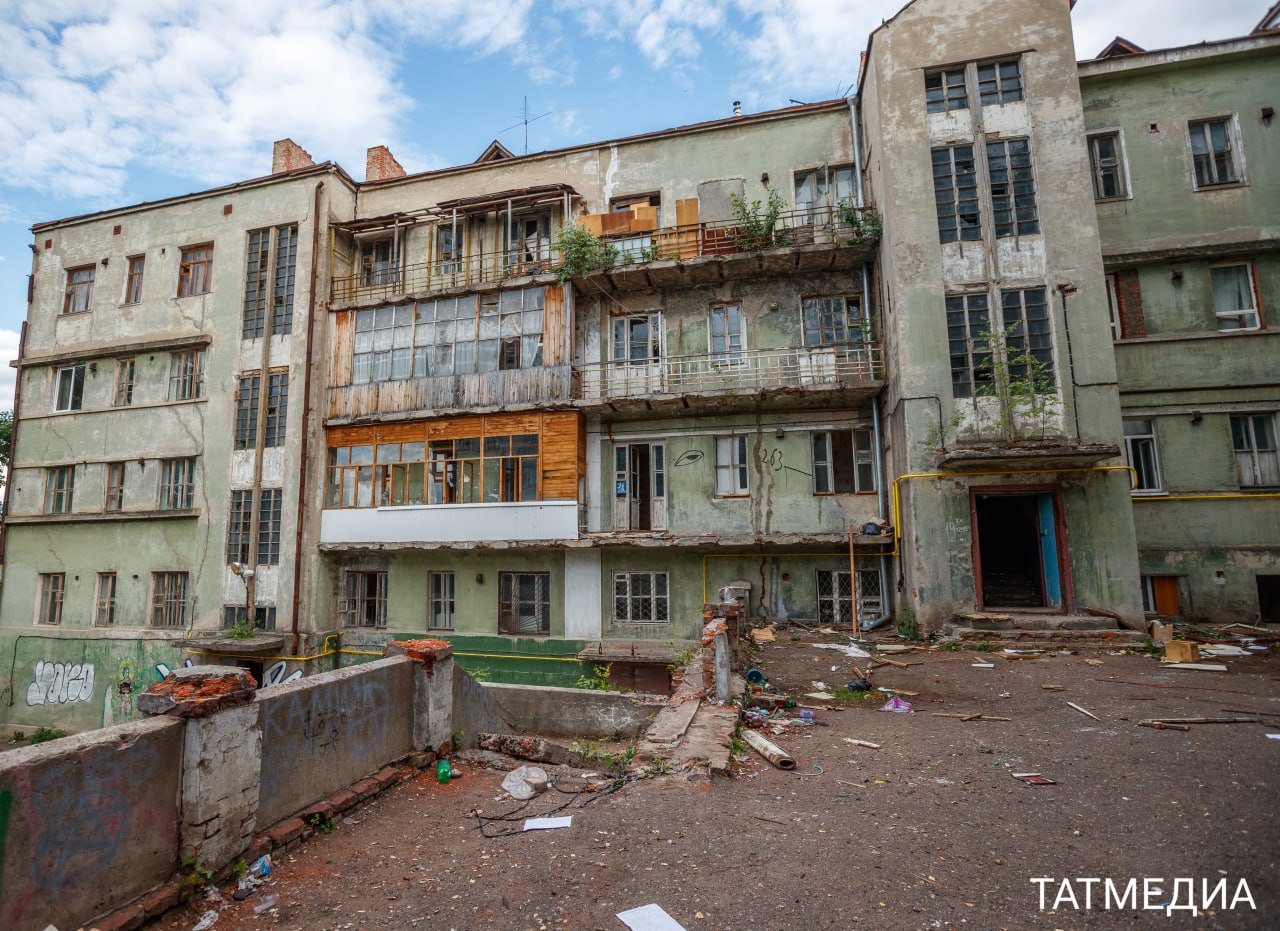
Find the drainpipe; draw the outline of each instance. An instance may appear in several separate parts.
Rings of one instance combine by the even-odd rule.
[[[847,99],[849,104],[854,153],[855,169],[855,178],[857,205],[860,209],[865,206],[862,173],[861,146],[859,120],[859,105],[856,95],[852,95]]]

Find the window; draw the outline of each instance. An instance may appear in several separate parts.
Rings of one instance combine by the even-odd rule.
[[[244,564],[249,563],[249,553],[252,513],[252,490],[232,490],[231,495],[225,560],[228,565],[237,562]]]
[[[655,362],[659,360],[661,353],[661,314],[617,317],[613,322],[613,361],[618,362],[629,362],[636,365]]]
[[[485,502],[509,502],[538,500],[538,462],[539,438],[537,434],[509,436],[485,436],[484,441],[483,488]],[[433,479],[435,462],[433,455]]]
[[[204,294],[210,292],[213,249],[213,244],[210,243],[181,249],[177,298]]]
[[[817,572],[817,611],[819,624],[842,625],[851,625],[855,623],[855,600],[853,587],[856,577],[857,591],[856,605],[860,618],[877,617],[883,612],[883,598],[879,571],[875,569],[858,569],[855,574],[847,570],[837,571],[821,570]]]
[[[95,275],[95,267],[91,265],[80,268],[68,270],[63,311],[64,315],[83,313],[91,310],[92,294]]]
[[[289,377],[287,372],[269,373],[268,384],[268,391],[264,445],[268,447],[284,446],[286,431]]]
[[[249,231],[246,260],[245,291],[242,324],[242,339],[255,339],[264,336],[268,307],[271,314],[271,331],[273,335],[291,333],[296,269],[297,241],[297,225]],[[274,254],[272,248],[273,234],[275,242]]]
[[[668,572],[615,572],[613,576],[614,610],[614,622],[622,624],[639,623],[669,623]]]
[[[236,398],[236,410],[234,440],[234,448],[240,450],[253,448],[256,442],[260,388],[260,374],[254,373],[250,375],[242,375],[239,380],[239,386]]]
[[[278,565],[280,559],[282,501],[282,488],[261,489],[258,518],[257,565]]]
[[[476,297],[450,298],[357,311],[353,355],[353,382],[357,384],[422,377],[456,375],[495,371],[501,368],[533,368],[543,365],[543,288],[537,287],[483,295],[477,311]]]
[[[1051,321],[1049,315],[1046,288],[1001,291],[1001,305],[1005,355],[1009,378],[1020,382],[1036,392],[1046,391],[1055,384]]]
[[[499,576],[499,633],[525,635],[550,633],[550,574],[545,572],[529,572],[525,573],[501,572]]]
[[[182,457],[162,460],[162,466],[160,496],[160,510],[174,510],[189,509],[193,507],[195,457]]]
[[[97,576],[97,585],[95,599],[94,626],[105,627],[114,625],[116,604],[116,572],[100,572]]]
[[[829,212],[831,207],[854,194],[854,178],[852,166],[824,166],[820,168],[795,173],[795,204],[796,212],[807,218],[820,211]]]
[[[871,430],[859,429],[812,433],[814,494],[821,495],[867,493],[876,491],[874,455]]]
[[[1028,139],[1012,139],[987,143],[986,150],[991,192],[993,221],[997,238],[1038,233],[1039,229],[1035,187]]]
[[[968,102],[965,83],[965,68],[930,72],[925,74],[925,81],[927,112],[932,113],[968,109]]]
[[[1247,262],[1212,266],[1210,272],[1215,313],[1220,331],[1251,330],[1260,328],[1260,318],[1254,285],[1252,265]]]
[[[264,335],[267,303],[267,285],[270,257],[270,230],[249,231],[246,255],[245,289],[242,322],[242,339],[254,339]]]
[[[169,381],[168,401],[194,400],[203,396],[204,373],[206,356],[205,350],[191,350],[172,354]]]
[[[1239,182],[1239,175],[1232,144],[1232,119],[1227,117],[1189,123],[1189,130],[1196,188],[1200,188]]]
[[[738,304],[711,307],[710,315],[710,348],[713,364],[745,364],[745,323]]]
[[[1148,419],[1124,419],[1123,424],[1126,460],[1134,470],[1137,477],[1133,492],[1157,492],[1162,490],[1162,485],[1154,420]]]
[[[1120,315],[1118,286],[1116,273],[1105,274],[1105,283],[1108,306],[1109,322],[1113,341],[1123,338],[1123,324]]]
[[[75,466],[71,465],[51,467],[46,469],[46,484],[44,504],[44,513],[54,514],[71,512],[74,492]]]
[[[1128,187],[1121,147],[1120,132],[1110,132],[1089,136],[1088,142],[1094,197],[1099,200],[1128,197]]]
[[[1020,63],[1018,59],[1002,61],[977,65],[978,89],[981,105],[986,106],[1023,100],[1023,91],[1020,70]]]
[[[295,286],[298,239],[298,229],[296,225],[276,228],[275,272],[271,302],[272,310],[272,333],[278,335],[291,334]]]
[[[117,407],[128,406],[132,404],[136,372],[136,360],[132,357],[116,360],[115,387],[113,405]]]
[[[189,573],[184,571],[178,572],[152,572],[151,625],[154,627],[184,627],[188,621]]]
[[[86,364],[81,363],[54,369],[55,386],[54,411],[77,411],[82,409],[84,387],[86,372]]]
[[[937,147],[931,150],[933,178],[940,242],[977,241],[982,238],[979,214],[977,181],[973,145]]]
[[[354,571],[346,573],[346,586],[345,597],[338,608],[344,626],[353,627],[385,628],[387,623],[387,571]]]
[[[127,305],[140,303],[141,299],[143,278],[145,266],[145,255],[127,257],[128,262],[123,299],[122,303]]]
[[[108,512],[117,512],[123,510],[126,462],[112,462],[106,464],[106,474],[104,510]]]
[[[966,294],[946,297],[946,312],[953,394],[957,398],[989,393],[994,382],[991,324],[988,296],[984,293]]]
[[[1271,413],[1231,416],[1231,423],[1233,442],[1236,457],[1239,485],[1244,486],[1280,486],[1280,454],[1277,450],[1275,415]]]
[[[802,301],[803,332],[805,346],[835,345],[862,341],[864,337],[864,323],[859,298],[838,296],[806,298]]]
[[[551,216],[549,211],[538,211],[522,215],[517,214],[511,221],[510,227],[511,235],[510,249],[508,255],[508,264],[515,266],[545,261],[549,256],[551,243],[550,232]]]
[[[254,629],[271,631],[276,629],[276,606],[267,606],[255,605],[253,609],[254,615]],[[247,610],[245,605],[231,606],[224,606],[224,629],[229,629],[243,623],[247,616]]]
[[[62,618],[62,610],[65,587],[65,573],[40,573],[40,596],[37,623],[48,625],[60,625]]]
[[[462,260],[460,245],[463,237],[457,236],[453,226],[440,224],[437,228],[437,259],[440,263],[440,273],[446,275],[451,275],[460,270],[460,265],[455,265]]]
[[[428,572],[429,588],[429,627],[434,630],[449,630],[454,628],[455,604],[455,576],[453,572]]]
[[[716,437],[715,494],[719,496],[741,496],[749,494],[747,436]]]
[[[398,276],[393,240],[389,238],[366,241],[361,244],[360,266],[361,282],[365,286],[380,286],[394,283]]]

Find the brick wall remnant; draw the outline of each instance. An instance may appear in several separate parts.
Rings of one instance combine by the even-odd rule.
[[[315,165],[311,155],[291,139],[286,138],[275,142],[273,149],[272,174],[284,173]]]
[[[367,149],[367,156],[365,180],[370,182],[405,177],[406,171],[395,158],[386,146],[379,145]]]

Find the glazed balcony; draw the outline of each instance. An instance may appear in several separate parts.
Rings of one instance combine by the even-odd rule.
[[[320,544],[326,549],[430,548],[474,543],[561,541],[577,539],[579,532],[579,504],[573,500],[546,500],[542,501],[336,509],[321,511]]]
[[[876,395],[883,386],[883,354],[879,343],[862,342],[816,347],[796,347],[695,354],[644,360],[625,360],[581,365],[574,368],[575,396],[580,407],[611,410],[681,408],[738,398],[775,401],[791,405],[807,396],[816,404],[861,401]]]

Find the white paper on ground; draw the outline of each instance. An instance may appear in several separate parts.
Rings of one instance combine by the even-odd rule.
[[[830,644],[812,644],[815,648],[828,649],[838,651],[851,658],[868,658],[870,654],[854,645]]]
[[[634,931],[687,931],[684,927],[676,921],[657,904],[651,904],[619,913],[615,916]]]
[[[1266,735],[1267,739],[1280,740],[1280,733],[1267,733]]]
[[[525,820],[523,831],[561,828],[571,826],[572,816],[563,816],[561,817],[550,817],[530,818]]]

